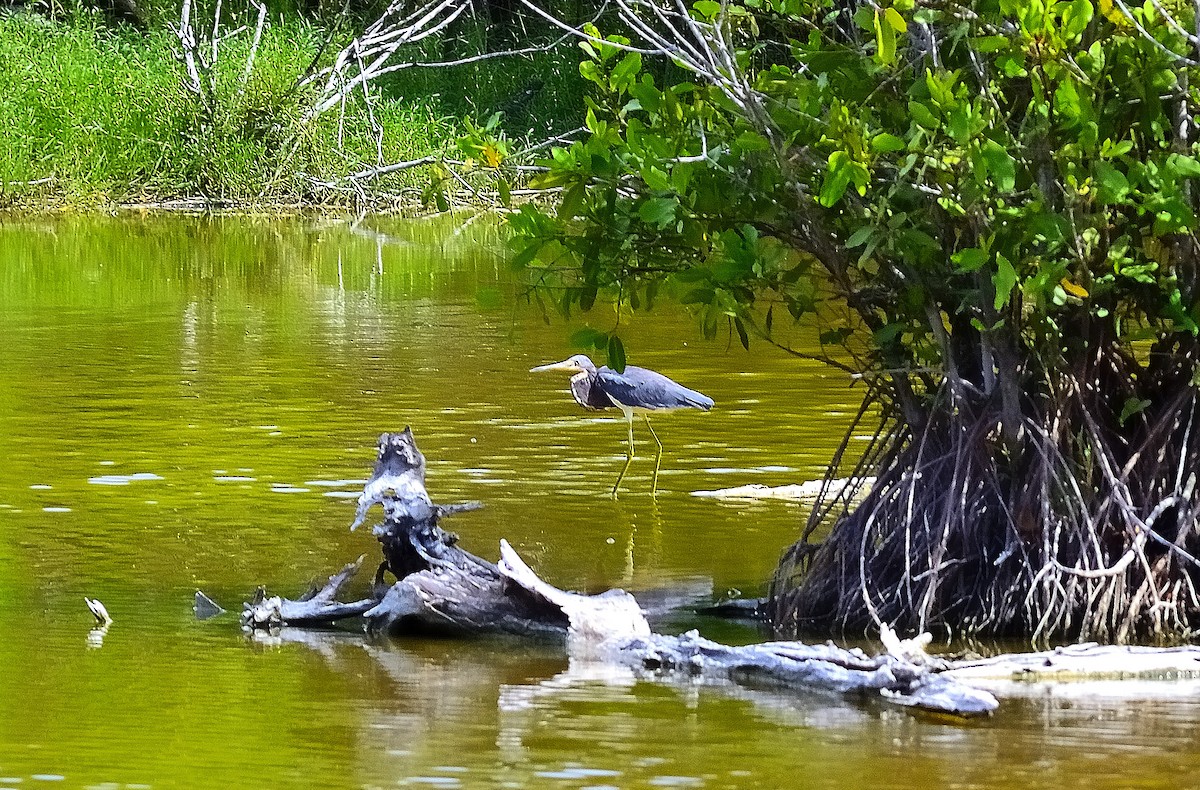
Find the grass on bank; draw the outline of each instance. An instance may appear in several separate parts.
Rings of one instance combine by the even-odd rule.
[[[413,69],[384,86],[373,113],[384,131],[379,151],[365,104],[359,99],[306,125],[301,117],[314,98],[310,89],[296,89],[297,80],[320,50],[324,31],[297,18],[273,19],[264,32],[251,77],[242,87],[242,74],[250,44],[249,33],[223,45],[217,67],[216,109],[209,111],[182,85],[183,69],[171,53],[177,42],[171,31],[108,27],[84,13],[53,21],[26,13],[0,18],[0,204],[49,202],[82,205],[195,198],[234,202],[323,203],[349,202],[363,195],[344,181],[347,175],[373,165],[452,153],[462,114],[505,109],[506,94],[520,96],[523,85],[543,85],[562,70],[555,64],[524,62],[474,75]],[[372,195],[414,193],[429,183],[429,173],[413,169],[371,181]],[[516,109],[528,115],[530,101]]]

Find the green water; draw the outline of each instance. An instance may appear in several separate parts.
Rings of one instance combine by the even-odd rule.
[[[1006,700],[994,720],[966,727],[926,721],[899,710],[819,695],[639,680],[603,667],[569,664],[557,649],[514,642],[393,641],[285,630],[278,638],[246,637],[232,614],[198,623],[190,608],[197,587],[235,611],[259,583],[288,596],[376,546],[368,532],[348,533],[355,492],[370,471],[377,434],[411,424],[429,461],[428,486],[436,501],[483,500],[487,508],[449,521],[470,550],[491,557],[503,536],[549,581],[573,589],[631,588],[654,609],[760,589],[803,517],[797,506],[776,502],[731,506],[690,492],[749,483],[783,484],[819,477],[857,403],[841,375],[767,349],[700,340],[688,316],[668,309],[623,320],[633,362],[659,369],[717,400],[712,414],[676,413],[655,422],[666,449],[658,498],[649,497],[650,455],[636,459],[619,500],[606,496],[624,457],[624,423],[577,409],[561,376],[527,374],[530,366],[567,357],[571,322],[545,320],[508,278],[495,228],[489,222],[299,219],[124,217],[0,222],[0,786],[147,787],[1172,787],[1200,786],[1199,695],[1182,687],[1139,702],[1034,696]],[[675,612],[655,617],[662,631],[695,627],[725,640],[756,640],[754,631]],[[100,597],[116,620],[105,635],[92,633],[82,596]],[[615,317],[598,308],[589,319],[607,330]]]

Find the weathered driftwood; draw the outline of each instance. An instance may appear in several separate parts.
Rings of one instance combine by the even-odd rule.
[[[327,583],[320,588],[311,591],[297,600],[290,600],[275,596],[268,596],[264,588],[259,587],[253,600],[244,604],[241,618],[244,626],[250,628],[272,628],[284,625],[327,625],[339,620],[361,615],[377,603],[374,598],[344,604],[336,600],[337,593],[360,569],[365,556],[360,556],[355,562],[347,564],[342,570],[330,577]]]
[[[437,631],[462,633],[497,632],[565,638],[572,627],[579,633],[591,633],[608,621],[624,623],[634,610],[645,625],[634,599],[621,591],[597,596],[581,596],[560,591],[542,582],[504,542],[500,564],[494,564],[458,547],[457,536],[439,528],[440,519],[455,512],[480,507],[476,504],[435,506],[425,490],[425,462],[408,427],[402,432],[381,436],[375,470],[359,500],[354,528],[361,524],[372,504],[383,505],[385,520],[373,530],[383,547],[385,566],[398,580],[366,615],[371,628],[395,631]]]
[[[694,630],[677,637],[654,635],[609,641],[605,645],[605,655],[611,660],[648,669],[686,672],[691,674],[724,676],[746,685],[781,685],[834,692],[881,696],[886,701],[906,706],[961,716],[974,716],[992,713],[999,703],[989,692],[973,688],[938,672],[929,663],[908,661],[907,656],[887,653],[871,657],[859,649],[845,649],[832,644],[812,645],[795,642],[774,642],[732,647],[704,639]]]
[[[1200,681],[1200,646],[1162,647],[1101,645],[1090,643],[1059,647],[1048,651],[1017,654],[1007,654],[986,658],[948,662],[944,674],[975,685],[989,688],[1004,689],[1013,684],[1026,685],[1046,683],[1066,683],[1119,681]]]
[[[291,624],[325,624],[362,614],[371,629],[401,633],[430,631],[463,634],[497,632],[565,640],[570,655],[648,671],[733,679],[741,683],[785,685],[841,693],[870,694],[893,702],[961,715],[988,713],[998,705],[994,697],[938,675],[930,664],[896,651],[876,657],[828,644],[772,643],[734,648],[706,640],[693,632],[676,637],[653,634],[634,597],[618,589],[591,596],[561,590],[541,580],[505,541],[501,541],[499,563],[492,563],[458,547],[457,537],[438,526],[444,516],[478,506],[437,506],[425,489],[425,462],[409,429],[381,436],[375,469],[360,498],[353,528],[362,524],[373,504],[382,505],[385,520],[373,530],[385,554],[375,587],[387,571],[398,579],[385,593],[349,604],[338,604],[336,594],[363,561],[350,564],[318,591],[297,602],[261,594],[244,608],[243,622],[249,629]]]

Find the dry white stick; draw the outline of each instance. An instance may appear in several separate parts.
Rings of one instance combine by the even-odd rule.
[[[191,22],[192,0],[183,0],[179,28],[175,31],[180,41],[181,47],[181,53],[188,79],[184,86],[191,92],[202,98],[203,90],[195,55],[196,42]]]
[[[254,36],[241,81],[240,94],[244,91],[252,72],[254,64],[265,26],[267,15],[267,7],[258,0],[251,0],[258,12],[258,17]]]
[[[426,156],[421,158],[361,170],[346,177],[346,180],[355,182],[409,169],[433,163],[438,160],[433,156]]]

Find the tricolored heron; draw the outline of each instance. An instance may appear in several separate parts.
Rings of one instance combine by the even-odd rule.
[[[634,457],[633,422],[634,414],[641,414],[657,446],[656,462],[652,484],[652,494],[656,492],[658,474],[664,447],[650,424],[648,414],[686,408],[692,408],[706,411],[712,408],[714,401],[703,394],[685,387],[658,372],[635,366],[627,366],[622,374],[606,366],[597,368],[587,355],[577,354],[561,362],[533,367],[530,372],[558,370],[571,372],[570,386],[573,397],[584,409],[599,410],[616,407],[625,414],[629,430],[627,459],[612,490],[614,496]]]

